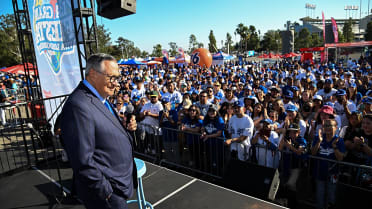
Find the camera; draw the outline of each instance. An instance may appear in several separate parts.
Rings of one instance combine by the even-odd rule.
[[[304,103],[303,110],[305,112],[310,112],[311,110],[311,108],[309,104],[307,102],[305,105]]]

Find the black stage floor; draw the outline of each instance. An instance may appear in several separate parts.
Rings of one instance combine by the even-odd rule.
[[[156,209],[194,209],[203,208],[224,209],[273,208],[283,208],[283,207],[242,194],[215,185],[150,163],[146,163],[147,171],[143,178],[143,184],[146,200],[151,203]],[[0,179],[0,209],[33,209],[62,208],[77,209],[84,208],[82,204],[77,201],[63,199],[61,205],[57,205],[54,195],[60,193],[60,188],[52,181],[58,177],[52,164],[49,169],[43,168],[24,171],[11,176]],[[71,182],[72,171],[68,168],[61,169],[62,184],[68,193]],[[138,207],[135,203],[128,208],[133,209]]]

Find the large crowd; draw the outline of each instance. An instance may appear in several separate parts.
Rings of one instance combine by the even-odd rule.
[[[221,144],[216,142],[217,138],[223,138],[223,144],[230,149],[229,158],[254,161],[263,166],[278,168],[280,161],[290,158],[286,164],[291,164],[287,180],[288,187],[295,187],[297,164],[309,155],[340,161],[371,166],[372,146],[372,73],[371,66],[364,57],[354,60],[350,59],[343,62],[320,64],[303,63],[296,61],[285,60],[266,65],[259,62],[227,63],[222,66],[212,66],[210,69],[190,66],[159,66],[151,69],[143,68],[121,67],[121,78],[109,78],[114,82],[118,82],[117,95],[109,99],[125,124],[135,117],[138,123],[154,127],[177,129],[182,132],[199,134],[196,140],[187,138],[182,145],[188,148],[192,153],[201,146],[212,147],[205,152],[217,152]],[[318,163],[313,175],[317,184],[317,201],[319,209],[326,204],[324,199],[326,188],[332,192],[340,172],[322,163]],[[153,142],[144,140],[145,152],[154,148]],[[199,155],[192,155],[189,160],[190,165],[197,164]],[[176,143],[180,143],[175,135],[164,134],[167,130],[163,130],[164,142],[170,137],[176,138]],[[207,162],[215,165],[218,160],[215,156]],[[328,202],[335,201],[330,194]],[[144,130],[151,135],[150,130]]]
[[[300,165],[310,155],[332,160],[348,162],[360,165],[372,166],[372,69],[366,58],[361,57],[357,60],[349,59],[342,62],[319,64],[302,63],[298,61],[284,60],[269,64],[258,62],[228,62],[223,65],[206,68],[190,66],[169,66],[161,65],[149,68],[141,68],[124,66],[120,68],[121,77],[108,77],[112,83],[117,83],[116,93],[109,100],[124,125],[133,119],[148,128],[142,130],[148,135],[164,135],[159,151],[167,149],[168,143],[177,143],[176,147],[183,146],[193,153],[203,145],[207,156],[222,156],[215,153],[223,147],[229,147],[229,159],[254,162],[267,167],[278,168],[280,163],[289,168],[287,172],[286,184],[294,190],[299,168],[307,165]],[[325,197],[326,187],[328,191],[328,203],[334,203],[333,195],[340,171],[320,162],[315,165],[313,176],[316,180],[318,208],[324,208],[326,203]],[[11,95],[19,88],[26,88],[27,84],[36,85],[34,80],[28,82],[26,78],[2,73],[0,83],[2,104],[12,99],[17,94]],[[142,143],[141,151],[154,154],[156,146],[154,141],[147,137],[136,143]],[[219,157],[212,157],[206,161],[212,168],[221,163]],[[198,154],[188,158],[191,167],[201,163]],[[181,142],[180,135],[167,133],[167,130],[177,130],[184,133],[185,140]],[[358,182],[360,173],[352,171],[350,175]],[[1,115],[3,126],[5,123],[5,116]],[[161,134],[153,132],[156,130],[162,129]],[[193,133],[198,137],[187,137]]]

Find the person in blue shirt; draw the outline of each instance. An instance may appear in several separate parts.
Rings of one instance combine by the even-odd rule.
[[[169,99],[170,98],[163,98],[162,101],[163,106],[163,110],[159,112],[159,124],[162,129],[162,136],[163,140],[162,140],[165,152],[165,157],[169,160],[178,162],[180,160],[179,151],[177,132],[175,129],[177,129],[178,113],[176,110],[171,108],[171,103]]]
[[[223,137],[224,135],[223,131],[225,126],[222,118],[219,114],[217,110],[217,106],[211,105],[208,110],[206,116],[203,121],[203,124],[201,130],[202,135],[200,137],[201,140],[203,140],[204,149],[206,154],[206,160],[207,164],[206,171],[214,174],[218,174],[222,167],[223,154],[224,152],[223,147],[223,143],[224,143],[222,139],[216,137]]]
[[[191,105],[189,108],[188,112],[182,120],[181,123],[181,128],[180,126],[181,131],[185,132],[185,136],[187,145],[189,152],[190,157],[189,166],[195,166],[196,168],[200,168],[200,156],[201,154],[200,149],[201,141],[199,136],[200,130],[202,126],[202,120],[199,119],[201,114],[199,109],[196,105]]]
[[[328,119],[323,122],[322,129],[319,129],[318,135],[314,139],[312,144],[311,151],[312,155],[323,158],[333,160],[342,161],[344,157],[345,153],[345,147],[344,140],[337,135],[336,136],[337,128],[337,124],[336,120],[332,119]],[[338,168],[337,163],[321,159],[317,159],[314,164],[313,175],[316,181],[316,190],[317,208],[327,208],[328,204],[335,204],[335,199],[336,185],[338,178]],[[327,195],[327,199],[325,198]]]

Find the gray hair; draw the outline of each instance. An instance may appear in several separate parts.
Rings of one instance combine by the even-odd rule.
[[[107,61],[116,61],[116,59],[112,56],[108,54],[102,53],[98,53],[90,56],[87,61],[85,72],[85,77],[87,77],[91,69],[92,69],[98,72],[102,72],[103,74],[104,70],[102,65],[103,61],[109,60]]]

